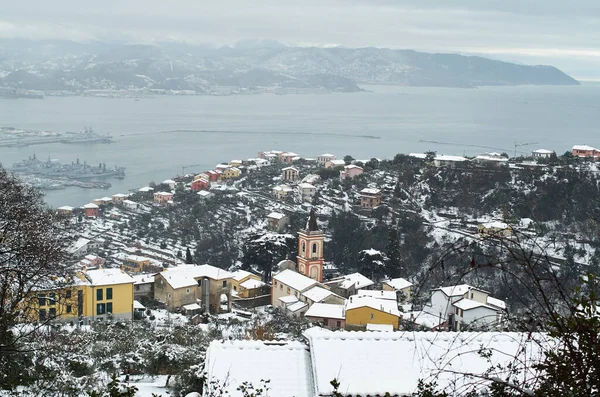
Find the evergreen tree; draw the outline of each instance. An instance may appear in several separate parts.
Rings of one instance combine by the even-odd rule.
[[[401,262],[400,243],[397,230],[395,226],[394,226],[389,230],[387,243],[385,249],[385,253],[387,257],[386,266],[386,275],[391,278],[396,278],[402,276],[404,272],[402,268]]]
[[[190,250],[188,246],[186,249],[186,259],[185,259],[187,264],[192,264],[194,263],[191,251]]]

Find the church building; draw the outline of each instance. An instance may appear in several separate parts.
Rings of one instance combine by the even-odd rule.
[[[314,207],[310,212],[306,227],[298,232],[298,257],[297,255],[298,272],[319,282],[322,282],[324,257],[323,258],[324,242],[324,232],[318,228]]]

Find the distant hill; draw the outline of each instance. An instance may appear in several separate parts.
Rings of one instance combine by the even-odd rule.
[[[129,45],[121,43],[76,43],[65,41],[52,41],[0,40],[0,85],[28,89],[77,91],[87,89],[142,89],[147,88],[181,90],[191,90],[202,93],[224,86],[248,89],[263,87],[351,92],[360,91],[358,84],[388,84],[408,86],[467,87],[509,85],[579,85],[576,80],[552,66],[532,66],[503,62],[480,57],[451,54],[431,54],[408,50],[397,50],[374,48],[342,48],[290,47],[271,40],[246,40],[232,47],[215,48],[175,43],[165,43],[157,45]]]

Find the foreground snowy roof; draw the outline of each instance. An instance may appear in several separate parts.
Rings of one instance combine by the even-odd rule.
[[[231,397],[238,397],[243,395],[236,388],[244,382],[250,382],[256,388],[261,386],[261,379],[270,380],[268,395],[280,397],[314,397],[312,375],[308,347],[300,342],[289,342],[285,343],[275,342],[249,341],[213,341],[209,346],[206,357],[207,381],[208,386],[214,381],[227,382],[225,389]]]
[[[528,334],[489,332],[485,333],[389,332],[335,332],[313,327],[305,332],[310,344],[311,363],[317,396],[330,396],[333,390],[330,383],[333,378],[338,379],[341,385],[339,389],[345,395],[384,395],[387,391],[392,395],[411,395],[416,391],[419,378],[428,381],[436,381],[442,390],[455,384],[460,394],[461,387],[469,385],[483,385],[481,380],[463,374],[480,374],[496,364],[506,365],[510,363],[518,366],[524,363],[529,364],[541,355],[540,346],[536,343],[526,341]],[[491,349],[490,363],[478,353],[481,347]],[[523,376],[534,376],[533,370],[528,366]],[[502,377],[500,370],[494,370],[493,374]],[[546,340],[543,335],[537,334],[537,339]],[[443,369],[459,372],[453,374]]]
[[[326,318],[341,319],[345,319],[344,312],[344,306],[345,305],[341,304],[314,303],[308,310],[305,314],[305,317]]]
[[[403,278],[395,278],[388,280],[384,281],[384,283],[397,290],[401,290],[412,286],[414,284]]]
[[[298,291],[303,291],[316,284],[317,284],[317,281],[294,271],[289,269],[287,269],[273,276],[273,280],[280,282]]]

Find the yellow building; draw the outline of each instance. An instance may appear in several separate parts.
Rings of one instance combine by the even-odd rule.
[[[224,179],[229,179],[236,178],[241,176],[241,171],[239,168],[235,167],[230,167],[223,170],[222,177]]]
[[[346,326],[366,328],[367,324],[385,324],[392,325],[394,329],[398,329],[400,316],[396,301],[375,298],[370,296],[353,296],[346,302],[345,313],[345,320]]]
[[[73,279],[54,283],[54,287],[46,290],[37,291],[36,304],[30,306],[35,308],[35,312],[28,317],[33,321],[44,321],[48,320],[67,321],[72,321],[78,318],[85,324],[111,316],[123,320],[133,320],[133,289],[134,279],[121,269],[98,269],[78,273]]]
[[[250,272],[243,270],[239,270],[234,272],[233,272],[231,276],[232,280],[231,279],[232,290],[238,292],[240,291],[240,285],[246,281],[252,279],[259,281],[261,281],[261,277],[254,274]]]
[[[412,293],[413,284],[407,280],[403,278],[393,278],[395,279],[390,279],[382,282],[382,289],[385,291],[393,291],[400,292],[404,295],[403,300],[405,302],[410,301]]]

